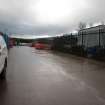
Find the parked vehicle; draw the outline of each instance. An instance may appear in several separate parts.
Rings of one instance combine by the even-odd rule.
[[[47,50],[51,49],[51,45],[39,42],[35,43],[34,43],[30,46],[40,50]]]
[[[33,48],[34,47],[37,49],[42,50],[40,49],[45,49],[46,46],[42,43],[37,43],[33,44]]]
[[[2,35],[0,35],[0,79],[5,79],[6,75],[7,62],[8,54],[7,46],[5,41]]]

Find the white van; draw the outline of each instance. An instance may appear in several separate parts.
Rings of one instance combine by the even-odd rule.
[[[4,39],[2,35],[0,35],[0,79],[5,79],[6,75],[7,61],[8,55],[8,51],[5,40]]]

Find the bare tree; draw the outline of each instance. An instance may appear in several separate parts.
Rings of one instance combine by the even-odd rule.
[[[86,27],[86,23],[82,22],[80,22],[78,26],[79,30],[85,29]]]
[[[89,27],[92,27],[93,25],[93,23],[89,23]]]
[[[105,25],[105,22],[103,21],[101,21],[101,25]]]

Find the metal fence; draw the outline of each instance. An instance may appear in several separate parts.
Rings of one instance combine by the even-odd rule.
[[[79,32],[78,31],[77,40],[78,38],[77,46],[80,46],[82,49],[82,53],[80,54],[88,56],[89,55],[91,55],[93,57],[100,59],[102,58],[105,59],[105,28],[100,28],[99,26],[98,29],[91,31],[93,30],[86,29]]]
[[[98,30],[94,31],[96,32],[90,32],[82,31],[78,33],[78,45],[83,46],[86,48],[90,47],[94,47],[98,46],[104,48],[105,48],[105,30],[101,29]]]
[[[70,53],[75,54],[82,56],[89,56],[100,59],[103,58],[101,59],[105,59],[105,26],[98,26],[96,27],[91,28],[87,29],[81,30],[77,33],[79,34],[73,35],[71,34],[66,36],[66,35],[61,37],[55,38],[53,44],[54,46],[52,47],[61,51]]]

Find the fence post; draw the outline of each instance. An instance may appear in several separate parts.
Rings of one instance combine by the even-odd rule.
[[[81,53],[83,53],[81,55],[83,56],[84,55],[83,44],[83,39],[84,41],[83,35],[83,31],[81,32],[82,36],[82,49]]]
[[[81,33],[82,35],[82,47],[83,45],[83,32]]]
[[[99,48],[101,44],[100,39],[101,30],[99,26]]]

